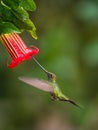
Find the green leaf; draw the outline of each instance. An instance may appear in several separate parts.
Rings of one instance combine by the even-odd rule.
[[[23,20],[21,21],[28,19],[29,19],[29,15],[28,12],[21,7],[19,7],[16,9],[11,10],[12,12],[17,18]]]
[[[20,0],[2,0],[1,4],[2,3],[4,3],[4,5],[9,7],[13,9],[17,8],[19,6],[20,2]]]
[[[21,4],[20,5],[25,9],[31,11],[35,11],[36,9],[36,5],[34,1],[32,0],[21,0]]]
[[[7,22],[0,22],[0,36],[1,34],[12,33],[13,32],[20,33],[19,29],[11,23]]]
[[[4,4],[13,9],[15,9],[20,6],[21,8],[22,6],[25,10],[34,11],[36,10],[36,5],[34,1],[32,0],[2,0]]]
[[[37,39],[36,30],[35,26],[31,20],[29,19],[27,19],[23,21],[18,19],[14,19],[13,23],[14,21],[14,26],[15,24],[17,28],[18,27],[21,31],[23,31],[25,27],[25,31],[26,30],[30,33],[33,38]]]
[[[26,30],[31,34],[33,38],[37,39],[36,30],[36,28],[33,22],[30,20],[28,12],[23,8],[25,6],[26,2],[27,1],[27,3],[30,2],[34,2],[31,0],[26,0],[25,1],[23,7],[22,6],[22,4],[18,2],[23,2],[23,0],[16,0],[14,1],[10,0],[6,1],[8,0],[2,0],[4,1],[0,3],[0,20],[3,22],[7,22],[12,24],[16,27],[14,31],[16,31],[16,28],[19,30],[21,31],[19,32]],[[21,6],[19,6],[20,4]],[[10,26],[9,27],[10,29]],[[6,34],[6,31],[5,32]]]

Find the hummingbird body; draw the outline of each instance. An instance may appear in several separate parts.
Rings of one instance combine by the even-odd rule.
[[[65,101],[69,102],[74,105],[78,107],[81,107],[79,105],[72,100],[71,100],[66,96],[63,94],[61,90],[56,81],[56,75],[53,73],[46,71],[45,71],[47,75],[48,79],[49,82],[50,80],[51,86],[52,86],[54,91],[53,92],[52,94],[51,92],[52,99],[61,101]]]
[[[53,87],[53,91],[54,89],[53,93],[50,93],[52,98],[52,99],[57,100],[68,100],[68,97],[64,95],[58,85],[55,80],[51,80],[53,81],[49,82],[50,86]]]

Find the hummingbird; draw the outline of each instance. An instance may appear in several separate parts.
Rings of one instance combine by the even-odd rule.
[[[48,80],[44,80],[35,78],[27,77],[19,77],[18,79],[22,81],[22,82],[26,82],[25,83],[30,85],[34,87],[44,91],[50,93],[51,97],[51,99],[61,101],[65,101],[70,103],[78,107],[80,107],[76,102],[72,100],[62,93],[62,92],[57,82],[56,81],[56,75],[53,73],[46,70],[33,56],[33,59],[37,65],[39,65],[42,70],[46,73]]]

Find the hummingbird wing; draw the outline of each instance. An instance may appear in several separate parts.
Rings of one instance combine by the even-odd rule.
[[[34,78],[26,77],[19,77],[18,79],[34,87],[44,91],[47,92],[53,93],[53,91],[54,91],[52,87],[49,83],[48,81],[38,79]]]

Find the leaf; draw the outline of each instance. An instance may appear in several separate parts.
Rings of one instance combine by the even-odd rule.
[[[11,23],[7,22],[0,22],[0,35],[4,33],[4,34],[7,33],[12,33],[13,32],[20,33],[19,29]]]
[[[14,9],[18,7],[20,3],[20,0],[2,0],[2,3],[6,4],[4,5]]]
[[[16,28],[21,32],[25,30],[26,30],[30,33],[33,38],[37,39],[36,30],[36,28],[33,22],[30,20],[28,12],[23,8],[25,5],[26,4],[26,0],[25,0],[25,4],[24,4],[22,8],[22,6],[21,2],[23,2],[23,0],[18,0],[12,1],[14,0],[10,0],[6,1],[8,0],[2,0],[4,1],[0,3],[0,20],[3,22],[7,22],[12,24],[16,27],[14,31],[14,27],[13,30],[15,33],[16,29]],[[27,4],[29,2],[30,5],[30,2],[33,2],[30,0],[29,1],[27,0]],[[8,25],[7,28],[6,30],[8,30]],[[7,31],[4,32],[6,33],[9,31],[5,32]],[[9,27],[10,29],[10,26]]]
[[[18,6],[19,8],[19,6],[24,8],[25,10],[34,11],[36,10],[36,5],[34,1],[32,0],[2,0],[4,4],[13,9],[17,9]]]
[[[21,1],[20,5],[25,9],[31,11],[35,11],[36,9],[36,5],[34,1],[32,0],[21,0]]]
[[[26,19],[29,19],[29,15],[28,12],[21,7],[17,7],[17,9],[13,9],[11,10],[14,15],[18,18],[22,20],[22,21]]]

